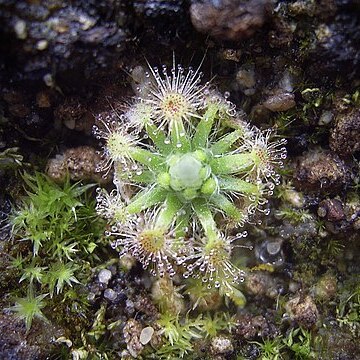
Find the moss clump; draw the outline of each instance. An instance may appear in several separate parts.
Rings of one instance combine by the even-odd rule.
[[[71,184],[68,179],[63,185],[58,185],[39,172],[33,175],[25,174],[23,178],[26,185],[26,194],[17,210],[11,215],[12,233],[14,240],[14,245],[11,250],[12,258],[11,266],[19,275],[20,287],[12,292],[16,296],[15,305],[11,309],[24,319],[28,331],[34,318],[45,319],[42,309],[46,312],[46,306],[51,303],[51,298],[64,299],[70,298],[68,292],[74,284],[78,284],[89,275],[89,263],[93,263],[98,259],[95,250],[99,242],[103,239],[102,230],[103,224],[94,211],[94,205],[87,197],[85,192],[94,185]],[[57,313],[49,315],[55,318],[58,317]],[[67,322],[66,317],[61,316],[63,322]]]

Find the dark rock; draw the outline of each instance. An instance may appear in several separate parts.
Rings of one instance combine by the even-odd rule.
[[[285,305],[285,308],[290,317],[290,319],[306,329],[310,329],[314,327],[319,318],[319,313],[315,303],[313,299],[309,296],[303,296],[299,295],[289,300]]]
[[[344,219],[345,218],[344,207],[342,202],[338,199],[328,199],[321,201],[318,208],[318,215],[321,217],[326,218],[326,220],[331,221],[339,221]]]
[[[261,28],[269,16],[271,8],[270,1],[266,0],[252,0],[248,1],[236,0],[229,0],[213,1],[208,0],[204,1],[194,1],[190,8],[190,13],[192,22],[195,28],[202,33],[206,33],[216,38],[225,40],[236,41],[248,38]]]
[[[337,153],[342,156],[348,156],[360,150],[360,109],[357,108],[350,112],[345,114],[341,114],[337,116],[336,121],[336,126],[332,129],[330,137],[330,145],[331,149]]]
[[[336,17],[327,25],[320,27],[317,34],[318,39],[309,53],[307,64],[309,67],[308,72],[313,78],[320,79],[326,76],[333,79],[340,75],[346,76],[347,80],[352,79],[359,75],[360,63],[360,11],[359,2],[355,1],[346,1],[338,4],[340,4]]]
[[[188,6],[187,1],[183,0],[134,0],[136,1],[131,1],[135,15],[135,20],[133,27],[137,37],[141,40],[145,47],[150,43],[157,42],[170,47],[178,40],[182,40],[188,37],[191,33],[191,25],[188,13]]]
[[[145,314],[151,317],[155,317],[159,314],[155,306],[148,296],[145,294],[141,294],[137,296],[134,303],[134,306],[136,310]]]
[[[154,18],[161,16],[170,16],[183,11],[184,0],[177,1],[169,0],[135,0],[133,5],[137,15],[143,15],[147,17]]]
[[[346,330],[348,327],[340,327],[342,328],[335,327],[327,328],[326,332],[320,334],[322,342],[323,342],[321,354],[321,359],[354,360],[360,360],[360,348],[358,338],[353,334]]]
[[[110,6],[106,1],[75,1],[70,3],[66,1],[53,1],[47,0],[40,3],[36,2],[20,1],[4,5],[0,14],[0,19],[3,24],[0,34],[1,43],[0,47],[6,59],[7,64],[11,70],[8,75],[17,76],[13,71],[19,68],[24,70],[18,76],[39,80],[47,73],[51,73],[73,69],[84,71],[88,67],[101,66],[111,61],[121,49],[127,36],[127,30],[118,25],[117,12],[126,4]],[[93,46],[98,46],[95,52]],[[80,68],[84,63],[86,67]]]
[[[286,22],[283,17],[277,15],[274,17],[272,25],[272,30],[270,30],[268,35],[269,45],[274,48],[289,47],[294,37],[292,28],[290,22]]]
[[[336,154],[328,151],[310,150],[302,156],[298,158],[297,163],[296,170],[294,175],[295,185],[299,188],[305,191],[316,191],[333,193],[345,187],[349,184],[351,177],[351,173],[349,168],[345,162]]]
[[[253,340],[257,338],[263,338],[274,337],[278,334],[278,330],[274,324],[268,319],[261,315],[256,316],[252,316],[249,314],[241,314],[236,318],[235,333],[239,340],[240,339]]]

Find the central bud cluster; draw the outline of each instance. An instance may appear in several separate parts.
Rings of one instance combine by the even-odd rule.
[[[211,174],[211,168],[206,162],[206,156],[204,152],[200,151],[195,152],[171,156],[168,162],[169,166],[168,175],[169,173],[169,184],[170,188],[177,192],[180,192],[184,200],[192,200],[201,194],[205,190],[204,185],[210,181],[215,181],[210,178]]]

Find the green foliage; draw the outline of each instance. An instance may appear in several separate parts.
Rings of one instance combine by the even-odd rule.
[[[360,285],[357,284],[351,291],[346,289],[340,293],[339,299],[339,303],[336,308],[336,319],[340,327],[347,326],[353,334],[355,336],[359,336],[360,332]],[[359,278],[357,275],[357,281]]]
[[[12,234],[15,241],[12,251],[13,255],[11,264],[12,268],[18,269],[20,276],[19,282],[22,286],[16,292],[28,294],[27,298],[18,300],[16,305],[12,309],[19,314],[23,313],[28,315],[22,317],[26,322],[26,327],[30,329],[32,317],[42,318],[40,309],[45,306],[44,293],[49,294],[51,298],[62,293],[64,289],[80,283],[78,279],[84,277],[89,268],[88,264],[97,259],[94,251],[97,245],[103,238],[103,221],[95,214],[94,203],[88,200],[85,192],[94,185],[71,184],[68,179],[63,185],[56,184],[43,174],[35,172],[34,176],[26,173],[23,177],[26,185],[26,195],[23,199],[19,208],[11,215]],[[41,295],[35,296],[36,291]]]
[[[278,360],[285,359],[308,360],[315,359],[315,355],[312,349],[312,336],[310,332],[302,328],[292,328],[285,338],[281,335],[280,335],[272,339],[265,339],[261,342],[254,341],[253,343],[259,346],[261,353],[260,360]]]
[[[165,342],[156,353],[159,359],[181,359],[185,357],[190,358],[190,353],[194,351],[194,344],[197,340],[215,337],[220,331],[231,331],[234,325],[234,322],[227,313],[218,313],[212,317],[211,315],[207,314],[203,315],[199,315],[195,318],[186,317],[180,320],[180,316],[167,313],[163,313],[157,323],[161,328],[160,332],[166,340]]]
[[[23,178],[28,188],[26,197],[24,198],[20,209],[13,214],[11,221],[13,225],[13,231],[16,236],[33,243],[33,256],[45,253],[49,253],[54,258],[56,257],[62,260],[69,257],[75,250],[76,242],[73,233],[77,225],[77,214],[84,205],[78,197],[94,185],[84,185],[76,184],[72,185],[68,179],[62,188],[53,182],[43,174],[37,173],[33,176],[26,173]]]
[[[43,321],[48,321],[44,315],[41,310],[46,306],[44,299],[48,294],[42,294],[35,297],[31,288],[29,288],[28,295],[24,298],[16,298],[14,306],[9,308],[11,310],[15,312],[17,317],[25,321],[27,333],[30,329],[32,324],[32,320],[36,318]]]
[[[284,207],[276,212],[276,215],[280,218],[287,220],[291,223],[294,224],[305,223],[310,220],[313,219],[313,215],[308,212],[308,210],[304,209],[297,209],[289,207]]]
[[[360,89],[356,89],[353,93],[349,94],[346,94],[342,99],[342,101],[346,104],[350,106],[358,107],[360,104]]]
[[[285,139],[272,141],[272,130],[263,131],[245,122],[232,103],[225,97],[201,83],[199,71],[185,70],[174,63],[170,73],[152,67],[142,95],[120,116],[109,119],[100,118],[94,132],[104,143],[103,163],[98,167],[105,172],[114,169],[115,187],[110,194],[99,188],[97,210],[112,226],[108,234],[115,237],[114,247],[118,248],[121,255],[130,254],[140,261],[145,269],[149,268],[152,274],[173,276],[177,271],[176,263],[185,267],[184,277],[202,278],[204,286],[215,288],[242,307],[246,301],[235,285],[243,281],[244,272],[232,263],[231,258],[235,242],[245,236],[247,232],[239,232],[234,236],[229,236],[224,228],[220,228],[217,220],[223,218],[234,227],[240,227],[251,221],[255,212],[270,213],[266,204],[280,178],[278,170],[286,157]],[[124,194],[125,183],[132,185],[135,194]]]
[[[202,338],[202,329],[203,323],[200,315],[196,320],[187,318],[182,322],[180,322],[179,315],[173,315],[165,312],[158,321],[158,323],[162,329],[161,332],[166,340],[165,344],[156,352],[160,359],[171,359],[182,358],[188,353],[193,351],[193,344],[194,340]]]
[[[292,352],[295,359],[304,360],[315,359],[314,354],[311,347],[311,341],[312,337],[310,332],[302,328],[293,328],[288,335],[283,341],[287,348]]]
[[[345,246],[341,241],[333,239],[330,239],[327,244],[326,251],[328,254],[330,258],[331,258],[335,257],[342,253],[345,248]]]
[[[33,284],[34,278],[39,284],[40,282],[41,285],[44,274],[44,270],[48,269],[45,267],[36,266],[35,263],[34,258],[33,258],[30,264],[26,267],[22,269],[22,275],[19,281],[20,282],[25,281],[23,280],[28,280],[31,286]]]
[[[208,337],[211,338],[216,336],[219,332],[224,331],[231,333],[231,332],[235,326],[235,320],[231,317],[230,317],[228,313],[224,312],[216,312],[213,317],[209,314],[204,315],[202,319],[203,325],[202,329],[206,338]]]
[[[192,308],[195,309],[199,306],[204,309],[210,309],[217,308],[222,302],[220,297],[219,299],[218,291],[217,289],[205,287],[201,279],[189,279],[186,283],[186,289],[185,293],[189,295],[191,300],[193,304]]]
[[[261,360],[277,360],[282,359],[281,352],[284,347],[281,337],[276,337],[273,339],[266,339],[262,341],[264,342],[251,342],[259,346],[261,353]]]
[[[75,278],[74,274],[76,269],[75,265],[71,262],[63,263],[60,260],[55,263],[51,264],[48,272],[47,272],[45,280],[47,285],[49,286],[50,297],[53,297],[55,289],[56,287],[56,294],[61,293],[63,289],[65,284],[72,286],[72,283],[79,283],[79,281]]]
[[[0,169],[2,170],[13,169],[17,169],[23,166],[23,157],[22,155],[18,153],[19,148],[13,147],[15,148],[8,148],[1,152],[0,153]]]

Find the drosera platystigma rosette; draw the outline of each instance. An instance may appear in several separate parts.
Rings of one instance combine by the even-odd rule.
[[[104,189],[98,189],[97,206],[99,214],[108,219],[110,226],[108,233],[116,238],[112,246],[119,249],[121,255],[130,254],[140,261],[145,269],[149,268],[152,274],[162,276],[167,275],[172,276],[178,271],[185,277],[201,278],[207,287],[218,287],[222,293],[234,298],[237,291],[236,284],[243,280],[244,272],[232,263],[231,256],[238,239],[246,236],[246,231],[239,231],[236,236],[228,236],[225,229],[220,228],[218,219],[222,218],[239,228],[252,219],[255,212],[268,213],[267,200],[279,182],[278,170],[286,157],[285,139],[271,141],[272,130],[263,131],[245,121],[233,104],[211,87],[209,83],[203,84],[199,70],[185,69],[174,62],[170,71],[164,66],[162,70],[150,67],[141,95],[121,114],[109,119],[100,118],[94,132],[103,142],[103,160],[99,170],[114,171],[114,188],[109,195]],[[136,189],[131,196],[123,189],[130,185]]]

